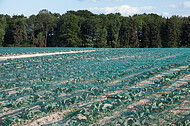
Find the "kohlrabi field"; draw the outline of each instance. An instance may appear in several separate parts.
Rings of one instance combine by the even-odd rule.
[[[99,125],[135,126],[150,125],[168,125],[177,126],[181,125],[190,126],[190,48],[166,49],[113,49],[67,48],[0,48],[0,125],[4,126],[11,125],[26,125],[30,126],[45,125],[68,125],[72,126]],[[52,53],[52,55],[46,55],[30,57],[16,57],[22,55],[29,56],[41,53]]]

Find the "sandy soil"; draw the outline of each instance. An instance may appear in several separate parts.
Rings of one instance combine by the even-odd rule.
[[[159,79],[159,78],[164,76],[163,73],[156,75],[148,80],[146,80],[142,81],[135,85],[130,88],[142,88],[148,85],[148,84],[152,84],[154,83],[153,80]],[[187,84],[187,82],[190,78],[190,75],[187,75],[185,76],[174,83],[170,86],[166,86],[165,89],[166,89],[170,92],[167,93],[170,93],[172,88],[173,89],[174,89],[182,85]],[[148,99],[141,99],[140,101],[133,103],[134,104],[128,106],[127,108],[133,108],[138,105],[142,105],[152,102]],[[188,66],[181,66],[181,67],[174,69],[170,69],[170,71],[175,72],[173,71],[178,71],[188,68]],[[160,95],[154,95],[151,97],[160,97]]]
[[[32,126],[45,125],[50,124],[56,122],[58,122],[64,119],[65,115],[71,111],[72,110],[64,110],[60,112],[56,112],[49,115],[45,117],[43,117],[39,119],[35,120],[29,124],[25,125],[28,126]]]
[[[25,108],[26,107],[17,108],[19,109],[9,110],[8,108],[4,107],[3,109],[4,113],[0,113],[0,117],[1,119],[5,119],[7,117],[2,117],[9,114],[14,115],[16,114],[12,114],[19,111]]]
[[[166,88],[170,91],[173,89],[173,90],[183,85],[189,84],[188,83],[188,82],[190,79],[190,75],[187,75],[177,81],[170,86]]]
[[[21,58],[37,57],[42,56],[48,56],[53,55],[64,54],[77,53],[88,52],[97,51],[95,50],[86,50],[82,51],[75,51],[65,52],[61,52],[47,53],[43,53],[31,54],[19,55],[13,56],[9,56],[5,57],[7,56],[1,57],[0,56],[0,60],[14,59]]]
[[[170,111],[174,114],[180,114],[185,112],[190,109],[190,106],[183,106],[181,107],[177,107]],[[186,109],[187,109],[187,110],[186,111]]]
[[[127,108],[131,108],[129,109],[136,107],[134,106],[142,105],[152,102],[150,100],[146,99],[141,99],[140,101],[136,102],[131,105],[127,106]]]
[[[28,126],[32,126],[43,125],[47,125],[53,123],[62,121],[69,112],[73,111],[73,107],[72,109],[63,110],[59,112],[56,112],[52,113],[49,115],[33,121],[34,122],[28,122],[30,123],[26,125]],[[87,105],[91,103],[94,103],[99,101],[103,101],[107,99],[107,97],[103,96],[101,97],[100,98],[90,102],[84,103],[80,103],[76,106],[83,108],[82,107]],[[86,120],[87,118],[83,115],[82,114],[78,114],[77,116],[79,119],[83,119]]]
[[[98,122],[88,125],[90,126],[98,126],[96,125],[101,126],[107,125],[106,124],[109,120],[118,116],[120,116],[121,113],[117,111],[113,113],[112,116],[106,117],[108,116],[101,118],[103,119],[98,120]]]

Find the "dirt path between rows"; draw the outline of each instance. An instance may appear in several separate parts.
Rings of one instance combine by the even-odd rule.
[[[156,75],[155,76],[150,78],[147,80],[142,81],[138,83],[134,86],[130,87],[133,88],[142,88],[149,85],[149,84],[153,84],[154,82],[154,80],[156,80],[164,76],[165,76],[165,75],[165,73],[161,73]],[[171,89],[168,91],[172,91],[171,90],[180,86],[184,84],[188,84],[183,82],[186,81],[184,82],[188,81],[190,79],[190,75],[187,75],[185,76],[174,83],[170,86],[166,87],[166,89]],[[143,98],[138,101],[133,103],[134,104],[128,105],[126,110],[122,110],[125,111],[129,109],[133,110],[135,106],[148,104],[152,102],[153,101],[149,100],[151,98]],[[105,117],[99,120],[98,123],[100,125],[105,125],[107,121],[108,122],[111,118],[114,118],[120,115],[121,113],[119,111],[115,111],[117,112],[113,112],[118,114],[114,114],[110,117]],[[174,69],[170,69],[170,73],[174,72],[186,69],[190,66],[181,66],[179,67]],[[176,110],[175,109],[171,111],[174,113],[176,113],[180,111],[181,112],[182,112],[184,111]],[[155,97],[160,97],[160,95],[155,95],[151,96],[152,98]],[[189,107],[184,108],[187,109],[189,109]],[[168,74],[170,74],[168,73],[167,72],[166,76]],[[178,84],[179,83],[181,84]]]
[[[44,117],[40,119],[34,121],[27,125],[32,126],[38,124],[49,124],[53,122],[58,122],[63,119],[64,119],[64,116],[68,112],[67,110],[65,114],[65,111],[63,111],[61,112],[53,113],[46,117]],[[133,88],[143,88],[144,86],[148,86],[148,84],[152,84],[153,82],[153,80],[155,80],[159,78],[164,76],[166,74],[161,73],[145,81],[143,81],[139,83],[134,87],[130,87]],[[135,106],[147,104],[151,102],[149,99],[148,97],[148,99],[144,98],[145,99],[140,99],[140,101],[134,103],[128,106],[127,109],[133,109]],[[179,67],[175,69],[170,69],[170,73],[176,71],[184,70],[185,69],[189,67],[187,66],[183,66]],[[99,124],[105,124],[106,121],[110,119],[110,117],[106,117],[102,119],[99,122]],[[175,81],[175,83],[170,86],[166,87],[166,89],[169,88],[170,90],[174,88],[175,87],[177,87],[181,85],[176,85],[177,82],[180,83],[177,81],[176,83]],[[178,80],[181,81],[185,81],[188,80],[190,76],[188,75],[186,75],[186,76]],[[101,99],[95,100],[98,101],[102,101],[106,100],[106,97],[102,97]],[[78,105],[81,107],[87,105],[85,104],[80,104],[82,105]],[[114,115],[118,116],[119,115],[119,111],[118,113],[116,110],[117,114]],[[112,94],[116,94],[121,92],[115,92]],[[173,110],[174,112],[175,114],[175,110]],[[186,84],[185,82],[184,84]],[[159,97],[158,95],[157,97]]]
[[[48,53],[44,53],[30,54],[19,55],[13,56],[8,56],[0,57],[0,60],[14,59],[23,58],[35,57],[44,56],[56,55],[61,54],[70,54],[77,53],[90,52],[97,51],[95,50],[85,50],[83,51],[76,51],[64,52],[60,52]]]
[[[178,87],[182,85],[183,84],[188,84],[183,81],[185,81],[189,80],[190,76],[190,75],[185,75],[185,76],[174,83],[170,86],[165,86],[165,88],[168,92],[165,93],[171,93],[172,88],[173,90]],[[142,88],[146,86],[148,86],[148,84],[154,84],[154,80],[158,80],[157,79],[159,80],[159,78],[164,76],[164,74],[163,73],[159,74],[151,78],[148,79],[152,81],[148,81],[146,80],[141,82],[132,87],[133,88]],[[151,102],[149,99],[151,98],[147,99],[142,99],[139,101],[128,106],[128,108],[133,108],[138,105],[141,105]],[[174,72],[186,69],[189,67],[187,66],[181,66],[181,67],[174,69],[170,69],[170,73],[173,72]],[[153,97],[157,97],[157,98],[161,96],[162,95],[157,95],[159,94],[151,96],[153,99]]]

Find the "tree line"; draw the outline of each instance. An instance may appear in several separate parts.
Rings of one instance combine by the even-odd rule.
[[[102,14],[94,14],[88,10],[70,11],[62,15],[58,13],[52,13],[47,10],[42,10],[36,15],[32,15],[28,18],[23,15],[16,15],[12,16],[6,15],[0,15],[0,46],[5,47],[85,47],[108,48],[145,48],[174,47],[190,47],[190,16],[188,17],[173,16],[169,18],[162,17],[156,14],[138,14],[131,16],[127,17],[121,16],[121,13]]]

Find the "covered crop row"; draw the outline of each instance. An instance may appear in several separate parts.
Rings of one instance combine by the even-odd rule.
[[[67,54],[39,57],[16,59],[9,59],[0,61],[0,125],[24,124],[26,125],[32,123],[36,125],[48,124],[67,125],[84,125],[93,124],[108,125],[112,124],[129,125],[149,125],[161,123],[164,125],[169,124],[182,124],[186,125],[190,123],[189,118],[190,90],[189,85],[190,81],[189,77],[190,73],[190,49],[100,49],[95,51],[72,54]],[[52,114],[56,115],[54,119],[48,121],[47,117],[51,116]],[[42,121],[43,117],[47,119]],[[62,115],[59,113],[65,113]]]

